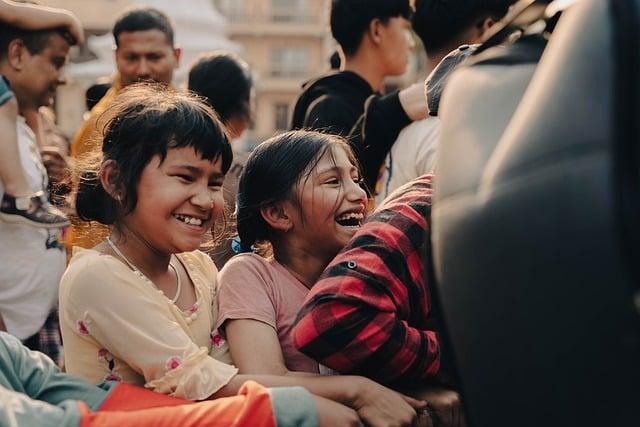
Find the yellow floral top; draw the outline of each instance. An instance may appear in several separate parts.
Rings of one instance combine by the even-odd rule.
[[[115,257],[92,250],[76,248],[74,254],[60,284],[60,323],[64,342],[66,371],[96,384],[106,380],[116,380],[146,387],[160,393],[191,400],[201,400],[207,398],[229,382],[238,370],[232,366],[227,344],[214,328],[217,320],[217,269],[207,255],[199,251],[176,255],[195,285],[197,302],[186,311],[182,310],[144,278]]]

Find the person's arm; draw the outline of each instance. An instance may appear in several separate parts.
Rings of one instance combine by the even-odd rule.
[[[338,425],[357,425],[351,423],[358,420],[355,412],[332,402],[326,405],[324,400],[312,395],[300,387],[267,389],[254,382],[246,382],[235,396],[187,404],[182,399],[167,402],[167,398],[145,389],[125,384],[118,385],[109,396],[104,407],[97,412],[82,411],[82,426],[118,427],[149,426],[170,426],[195,427],[207,425],[223,427],[245,426],[260,427],[319,427]],[[328,419],[328,415],[334,415]]]
[[[462,427],[466,426],[466,422],[460,396],[456,391],[438,387],[421,385],[404,390],[407,394],[416,398],[426,400],[429,404],[429,408],[433,418],[437,419],[439,425],[443,425],[447,427]]]
[[[374,189],[379,172],[385,158],[402,129],[413,121],[426,117],[427,112],[426,99],[424,93],[424,86],[420,84],[415,84],[401,91],[382,96],[373,94],[366,102],[364,112],[359,118],[354,126],[349,131],[348,138],[356,150],[360,161],[363,167],[363,177],[369,189]]]
[[[0,142],[0,179],[3,183],[5,192],[14,196],[20,197],[31,196],[33,192],[28,183],[22,168],[17,140],[17,135],[16,122],[18,114],[18,105],[15,97],[4,78],[0,76],[0,132],[3,136],[2,144]]]
[[[417,252],[409,253],[388,244],[389,240],[396,242],[398,247],[406,248],[412,245],[404,234],[393,226],[378,221],[366,223],[358,232],[359,241],[368,241],[365,245],[345,248],[330,264],[312,290],[298,316],[297,322],[292,332],[295,345],[299,350],[323,364],[342,373],[363,374],[386,383],[398,381],[419,381],[435,375],[439,368],[440,347],[435,331],[419,327],[402,318],[401,312],[409,311],[409,294],[413,298],[410,304],[417,306],[428,303],[415,298],[427,298],[417,290],[426,284],[412,281],[424,280],[422,262]],[[426,223],[414,227],[415,233],[426,233]],[[385,240],[378,238],[384,226]]]
[[[76,427],[80,426],[80,413],[77,402],[71,401],[67,401],[58,405],[54,405],[34,399],[22,393],[13,390],[9,390],[1,386],[0,387],[0,418],[2,426],[11,427],[31,426],[54,427]]]
[[[67,401],[82,401],[94,410],[104,401],[107,391],[76,377],[62,373],[52,360],[42,353],[29,350],[16,338],[6,333],[0,333],[0,362],[5,380],[15,389],[32,399],[54,405],[60,405]]]
[[[236,375],[231,381],[212,396],[213,399],[236,394],[239,388],[246,381],[250,380],[255,381],[267,387],[281,387],[302,386],[313,394],[347,406],[355,410],[366,425],[374,427],[391,425],[406,426],[413,426],[417,419],[416,410],[426,407],[426,403],[400,394],[365,378],[350,376],[325,376],[301,377],[262,375]]]
[[[286,365],[277,333],[271,326],[254,319],[227,320],[224,325],[226,337],[234,364],[239,370],[239,374],[260,374],[306,376],[318,375],[313,373],[289,371]]]
[[[80,415],[77,403],[73,397],[66,394],[58,394],[52,395],[47,391],[58,386],[61,392],[68,391],[63,382],[63,376],[52,361],[41,353],[30,351],[16,338],[4,332],[0,334],[0,364],[2,368],[3,384],[0,388],[0,422],[3,426],[16,427],[26,425],[75,427],[79,425]],[[69,386],[74,387],[74,378]]]
[[[68,10],[24,3],[20,3],[9,0],[0,0],[0,20],[6,23],[23,29],[32,30],[39,30],[55,28],[59,27],[67,29],[78,43],[84,43],[84,35],[82,25],[76,16],[72,12]]]

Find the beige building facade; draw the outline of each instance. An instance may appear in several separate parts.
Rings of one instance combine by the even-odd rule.
[[[329,28],[329,20],[330,0],[215,0],[216,7],[228,20],[228,37],[243,47],[241,55],[249,64],[254,75],[256,96],[254,119],[254,125],[247,136],[249,145],[254,145],[277,133],[289,129],[292,111],[303,82],[329,69],[329,58],[334,48]]]

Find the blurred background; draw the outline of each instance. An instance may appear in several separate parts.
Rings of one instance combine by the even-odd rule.
[[[86,89],[95,83],[108,82],[115,69],[113,53],[114,43],[110,31],[117,16],[128,6],[138,4],[153,6],[165,12],[173,20],[177,43],[183,50],[180,68],[175,75],[174,85],[181,88],[185,86],[184,80],[191,63],[203,52],[219,49],[232,51],[244,58],[251,67],[256,91],[252,126],[245,134],[242,141],[246,150],[276,133],[288,129],[295,100],[303,82],[331,68],[330,57],[337,51],[328,26],[330,0],[151,0],[141,1],[119,0],[39,0],[40,4],[69,9],[76,13],[84,25],[88,42],[80,48],[74,48],[67,70],[68,84],[59,88],[55,103],[55,110],[59,127],[68,137],[72,137],[83,121]],[[414,82],[423,77],[424,51],[416,37],[416,47],[407,73],[403,76],[389,80],[387,86],[388,90]]]

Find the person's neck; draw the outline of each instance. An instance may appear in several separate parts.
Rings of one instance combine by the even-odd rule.
[[[378,92],[382,92],[385,75],[383,71],[375,65],[379,61],[364,49],[345,59],[344,64],[341,68],[342,71],[349,71],[357,74],[366,81],[367,81],[374,91]]]
[[[274,247],[274,258],[282,265],[307,288],[311,289],[327,265],[330,260],[312,253],[305,249],[300,247],[291,247],[290,244],[288,248],[278,248]]]
[[[165,254],[160,252],[127,227],[123,225],[117,228],[114,228],[110,236],[111,241],[133,266],[147,276],[150,280],[154,281],[154,278],[167,272],[172,254]]]

